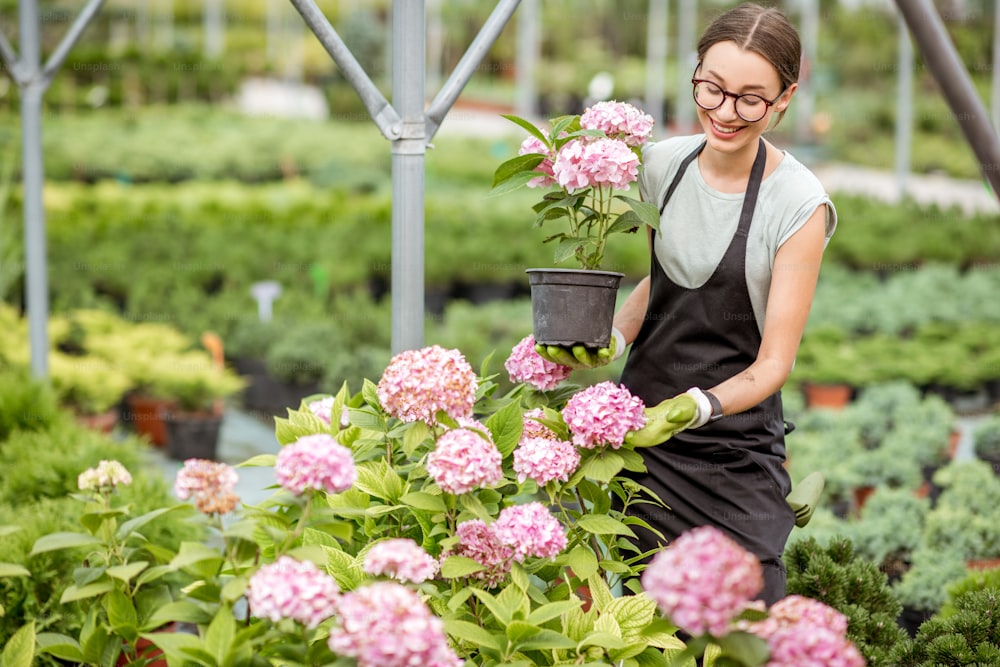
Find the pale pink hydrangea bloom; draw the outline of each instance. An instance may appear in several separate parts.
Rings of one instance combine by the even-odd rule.
[[[201,459],[189,459],[184,462],[182,469],[177,473],[174,486],[175,495],[183,501],[193,498],[196,509],[206,514],[225,514],[234,510],[240,501],[239,497],[235,492],[238,476],[234,468],[224,463]]]
[[[132,484],[132,478],[128,470],[118,460],[101,460],[97,466],[87,469],[78,476],[78,489],[83,490],[94,490],[109,489],[119,486]]]
[[[555,181],[552,177],[553,160],[547,146],[535,136],[529,136],[522,142],[517,155],[522,156],[528,154],[541,154],[546,156],[538,166],[534,169],[542,175],[533,178],[526,183],[527,187],[538,188],[548,187],[555,185]]]
[[[644,405],[641,399],[633,395],[624,387],[609,381],[605,381],[582,390],[569,399],[561,413],[571,433],[574,444],[590,449],[609,444],[615,449],[620,448],[624,441],[625,436],[629,431],[641,429],[646,423]]]
[[[275,474],[278,482],[282,487],[296,495],[301,495],[310,489],[321,490],[331,493],[339,493],[347,490],[354,484],[357,474],[351,450],[338,443],[333,437],[327,434],[313,434],[298,438],[295,442],[280,448],[275,466]]]
[[[358,667],[460,667],[464,664],[449,646],[441,619],[434,615],[417,593],[395,582],[376,582],[342,595],[337,604],[339,624],[330,629],[328,645],[335,654],[356,658]]]
[[[549,361],[540,356],[534,349],[535,341],[532,335],[528,335],[515,346],[504,365],[510,376],[511,381],[518,383],[522,382],[529,384],[538,389],[547,391],[553,389],[569,376],[572,368]]]
[[[581,457],[576,447],[570,442],[552,438],[522,437],[513,454],[513,468],[520,483],[529,477],[542,486],[553,480],[566,481],[579,465]]]
[[[523,562],[526,557],[554,558],[560,554],[567,545],[567,538],[563,526],[541,502],[532,502],[525,504],[508,507],[502,510],[492,528],[500,541],[513,548],[515,561]]]
[[[405,422],[422,421],[432,425],[437,423],[436,414],[442,410],[454,419],[472,416],[478,382],[475,373],[463,355],[458,349],[447,350],[437,345],[415,350],[408,350],[395,355],[391,360],[377,386],[378,399],[387,413]]]
[[[764,667],[864,667],[865,660],[858,650],[846,637],[848,623],[846,617],[836,610],[816,600],[796,595],[791,595],[775,603],[769,610],[769,617],[763,621],[752,623],[741,623],[741,627],[767,640],[771,652],[770,659]]]
[[[537,438],[560,439],[557,434],[538,420],[545,418],[545,411],[541,408],[534,408],[524,412],[522,416],[522,421],[523,425],[521,438],[521,442],[529,438]]]
[[[734,619],[751,605],[751,601],[763,588],[762,566],[757,558],[719,530],[709,525],[690,530],[678,537],[670,547],[657,554],[642,575],[642,586],[672,623],[694,636],[709,633],[716,637],[725,635],[732,628]]]
[[[453,552],[444,554],[442,556],[453,555],[463,556],[474,560],[485,568],[469,576],[484,581],[487,588],[495,588],[510,571],[514,556],[514,550],[501,542],[493,529],[482,520],[475,519],[459,523],[456,529],[456,536],[460,539]]]
[[[421,583],[432,578],[437,574],[439,567],[438,561],[431,556],[412,539],[394,538],[378,542],[365,554],[363,568],[367,574],[388,576],[403,582]]]
[[[639,158],[624,142],[614,139],[601,138],[591,141],[576,139],[568,142],[560,149],[553,166],[553,173],[558,184],[570,192],[591,187],[609,186],[614,189],[627,190],[638,177]]]
[[[581,116],[581,128],[586,129],[603,130],[608,137],[624,140],[629,146],[639,146],[643,144],[650,138],[654,122],[652,116],[641,111],[632,105],[626,103],[614,101],[603,101],[590,106]]]
[[[332,424],[332,409],[336,398],[332,396],[326,396],[324,398],[312,401],[307,405],[310,411],[328,426]]]
[[[276,622],[286,618],[294,620],[312,629],[335,613],[339,589],[335,580],[309,561],[298,561],[288,556],[281,556],[278,560],[257,570],[250,578],[246,595],[251,615],[258,618],[266,618]]]
[[[483,433],[467,428],[459,428],[447,431],[439,437],[433,451],[428,454],[426,469],[429,474],[444,492],[457,495],[481,488],[493,486],[503,480],[502,463],[502,456],[489,435],[489,430]]]

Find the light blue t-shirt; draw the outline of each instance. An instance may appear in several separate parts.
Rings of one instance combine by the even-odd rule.
[[[655,237],[654,249],[661,266],[668,277],[683,288],[697,288],[707,281],[723,257],[737,229],[745,193],[723,193],[711,187],[704,181],[696,159],[688,167],[661,217],[660,234]],[[758,326],[763,331],[774,258],[780,246],[802,227],[819,206],[827,204],[826,241],[830,239],[837,225],[836,211],[825,190],[813,173],[789,153],[785,152],[781,163],[762,181],[747,242],[746,277],[749,294]],[[637,183],[643,199],[660,207],[664,195],[683,159],[704,141],[704,134],[672,138],[646,145],[643,155],[644,168]]]

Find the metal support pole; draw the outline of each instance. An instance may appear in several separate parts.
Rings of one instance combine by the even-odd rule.
[[[486,21],[483,26],[442,88],[428,107],[426,116],[428,124],[427,139],[432,139],[444,118],[479,65],[484,57],[498,37],[518,6],[520,0],[501,0]],[[396,75],[394,70],[394,81]]]
[[[518,19],[517,27],[516,76],[516,114],[529,119],[537,112],[537,92],[535,83],[536,65],[539,59],[540,44],[539,29],[539,0],[524,0]]]
[[[429,88],[436,89],[441,85],[443,78],[442,70],[443,66],[444,38],[444,29],[442,15],[442,0],[427,0],[427,63],[426,84]]]
[[[425,73],[424,0],[407,0],[393,3],[393,97],[402,121],[402,136],[392,143],[393,202],[392,213],[392,270],[391,287],[392,309],[392,348],[394,352],[423,346],[424,285],[424,162],[427,140],[427,128],[424,115]]]
[[[387,139],[394,140],[402,135],[402,127],[400,117],[365,72],[363,68],[337,33],[313,0],[290,0],[324,48],[340,68],[345,78],[354,87],[379,130]],[[422,71],[418,80],[423,86],[424,76]],[[420,52],[420,62],[424,63],[424,54]],[[420,17],[420,26],[423,27],[423,13]],[[423,11],[423,1],[419,0],[420,8]],[[423,45],[423,33],[418,38]],[[396,77],[394,69],[394,81]]]
[[[696,49],[694,38],[696,30],[697,10],[697,0],[679,0],[677,52],[678,85],[676,99],[676,128],[679,133],[688,133],[694,128],[695,124],[694,102],[690,93],[690,82],[693,72],[693,59]]]
[[[903,18],[898,18],[898,65],[897,112],[895,128],[895,172],[898,198],[903,199],[907,194],[908,182],[911,165],[911,155],[913,103],[913,51],[909,33]]]
[[[645,103],[646,111],[654,118],[654,128],[662,128],[664,121],[664,111],[666,59],[668,50],[668,0],[649,0],[647,27],[646,73],[646,86]]]
[[[905,19],[922,54],[927,67],[931,71],[959,122],[967,141],[977,157],[981,171],[995,194],[1000,194],[1000,137],[991,125],[989,116],[973,85],[970,77],[960,59],[947,31],[930,0],[897,0],[896,4]]]

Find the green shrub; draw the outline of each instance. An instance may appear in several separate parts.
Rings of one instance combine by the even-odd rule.
[[[889,657],[896,646],[908,642],[905,633],[895,622],[902,608],[888,587],[886,576],[875,564],[858,556],[850,539],[834,539],[826,548],[810,538],[795,543],[786,549],[784,558],[788,571],[788,592],[816,599],[838,610],[848,618],[848,637],[862,653],[871,667],[898,667]]]
[[[898,646],[891,655],[892,664],[898,667],[937,667],[941,665],[960,667],[975,667],[1000,664],[1000,614],[996,613],[1000,605],[1000,592],[992,589],[970,591],[955,599],[955,613],[948,617],[936,616],[922,625],[912,644]]]
[[[11,369],[0,369],[0,457],[8,446],[3,442],[19,431],[42,431],[60,420],[55,395],[47,385],[31,378],[25,370],[17,368]]]

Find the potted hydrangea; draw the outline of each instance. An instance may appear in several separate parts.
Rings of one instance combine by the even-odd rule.
[[[522,142],[518,156],[502,163],[494,172],[493,193],[505,193],[523,186],[543,189],[545,193],[533,209],[536,228],[558,220],[565,226],[543,239],[545,243],[555,243],[554,260],[556,264],[574,258],[580,269],[528,268],[534,316],[534,337],[541,344],[567,345],[580,344],[601,349],[609,344],[617,290],[624,273],[601,270],[608,239],[614,233],[633,232],[644,224],[657,229],[660,215],[654,205],[623,194],[638,178],[641,167],[641,148],[652,134],[653,118],[628,103],[611,101],[595,103],[581,114],[553,118],[546,130],[523,118],[504,115],[531,134]]]

